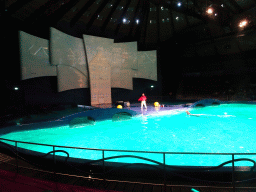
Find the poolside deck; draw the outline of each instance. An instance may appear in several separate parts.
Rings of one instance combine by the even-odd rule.
[[[115,108],[117,108],[115,106],[111,105],[100,105],[93,107],[85,106],[81,105],[78,107],[74,107],[61,110],[41,110],[37,111],[34,113],[23,115],[19,115],[9,114],[4,116],[0,116],[0,128],[12,125],[24,124],[47,121],[56,120],[61,118],[66,117],[72,114],[78,113],[85,112],[96,109]],[[134,103],[128,108],[129,107],[124,107],[124,109],[129,110],[135,111],[137,114],[146,115],[150,115],[157,114],[165,112],[169,112],[175,110],[184,110],[188,108],[181,104],[173,105],[166,105],[163,107],[159,107],[157,108],[153,106],[153,103],[149,103],[147,109],[141,109],[140,104],[141,103]]]
[[[144,115],[151,115],[165,113],[169,113],[177,111],[183,111],[187,110],[187,107],[184,107],[184,105],[166,105],[158,107],[155,107],[152,105],[147,106],[147,109],[143,108],[144,109],[141,109],[140,104],[133,104],[135,105],[130,105],[132,106],[128,109],[135,111],[139,114]]]
[[[165,188],[163,185],[157,184],[164,182],[160,179],[155,181],[142,179],[138,178],[129,182],[125,182],[113,180],[91,179],[87,178],[56,174],[48,172],[42,172],[34,170],[30,170],[22,167],[36,168],[21,160],[18,161],[19,167],[17,174],[16,159],[14,158],[0,153],[0,191],[24,191],[25,188],[27,192],[28,191],[35,191],[39,192],[54,191],[67,192],[65,191],[94,192],[121,191],[130,192],[139,192],[137,191],[146,192],[192,192],[230,192],[234,191],[232,187],[221,187],[202,185],[195,186],[177,185],[171,185],[169,182]],[[237,188],[234,190],[237,192],[255,192],[256,188],[255,188],[249,186],[241,189]]]

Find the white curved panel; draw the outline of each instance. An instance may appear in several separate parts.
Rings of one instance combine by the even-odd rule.
[[[113,40],[104,38],[97,37],[86,35],[84,35],[84,39],[86,48],[87,58],[89,67],[90,77],[90,81],[91,101],[91,105],[94,105],[106,103],[112,103],[111,96],[111,51],[111,47],[113,43]]]
[[[82,39],[71,36],[64,33],[56,29],[52,28],[50,30],[51,38],[50,36],[51,42],[50,40],[51,54],[51,64],[54,65],[62,65],[60,64],[70,65],[74,67],[78,68],[83,65],[86,65],[85,52],[83,41]]]
[[[99,37],[87,35],[83,35],[84,40],[86,48],[86,52],[88,63],[90,64],[91,61],[97,57],[99,53],[105,57],[108,61],[108,62],[112,62],[112,53],[113,39],[110,39]]]
[[[111,87],[116,88],[121,88],[133,90],[133,80],[132,82],[133,74],[132,70],[138,70],[137,53],[137,43],[131,42],[133,43],[117,43],[113,44],[112,48],[111,73]]]
[[[26,33],[21,31],[19,32],[20,38],[20,53],[22,80],[38,77],[49,76],[56,76],[56,67],[50,65],[49,56],[49,44],[48,40],[43,39]]]
[[[152,80],[157,81],[157,52],[155,51],[139,51],[138,54],[138,71],[134,71],[134,77],[148,79]]]
[[[137,54],[137,42],[129,42],[125,43],[117,43],[113,44],[111,52],[112,52],[112,64],[112,68],[116,68],[136,70],[138,69]]]
[[[133,90],[133,74],[132,70],[128,69],[114,68],[112,68],[111,73],[111,87],[114,88],[122,88],[126,89]]]
[[[69,89],[84,88],[88,88],[88,72],[85,54],[84,44],[82,39],[71,36],[64,33],[56,29],[52,28],[50,29],[51,35],[50,40],[51,64],[58,66],[58,83],[59,91],[64,91]]]
[[[57,68],[58,73],[57,77],[58,83],[58,90],[59,92],[73,89],[86,88],[88,87],[88,80],[87,76],[77,69],[67,65],[58,65]]]

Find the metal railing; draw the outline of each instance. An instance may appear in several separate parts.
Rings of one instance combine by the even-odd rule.
[[[199,153],[193,152],[167,152],[145,151],[125,150],[105,149],[89,148],[54,145],[36,143],[12,140],[8,139],[0,138],[1,143],[0,144],[4,145],[8,148],[9,147],[13,151],[16,158],[16,169],[19,173],[19,168],[18,159],[22,157],[19,154],[19,148],[18,144],[25,144],[43,146],[47,146],[52,148],[52,151],[48,152],[44,156],[52,154],[53,158],[52,160],[54,166],[56,163],[56,153],[59,152],[65,153],[67,156],[65,161],[67,161],[69,157],[69,153],[63,150],[56,150],[56,148],[76,149],[96,151],[101,151],[102,159],[88,161],[86,164],[94,164],[101,161],[102,170],[103,170],[101,174],[104,180],[106,179],[106,164],[107,160],[110,160],[120,158],[134,158],[143,160],[147,161],[151,163],[151,165],[147,164],[148,165],[155,168],[160,169],[163,175],[163,185],[165,190],[167,183],[167,178],[168,174],[167,169],[173,170],[190,171],[198,171],[196,172],[205,171],[209,171],[218,169],[226,165],[231,163],[232,165],[231,167],[232,181],[230,182],[210,181],[192,178],[195,180],[209,182],[219,183],[226,184],[230,184],[235,192],[236,187],[236,183],[239,183],[249,181],[256,180],[256,178],[253,178],[241,181],[235,181],[235,162],[242,161],[248,161],[254,164],[250,167],[250,171],[254,171],[256,167],[256,163],[254,160],[246,158],[235,159],[235,156],[256,155],[256,153],[203,153],[197,152]],[[230,160],[223,163],[217,166],[203,167],[193,167],[195,168],[190,167],[171,165],[166,164],[166,155],[211,155],[230,156]],[[149,158],[133,155],[121,155],[117,156],[105,157],[105,152],[112,152],[131,153],[136,154],[140,153],[151,154],[162,154],[163,160],[162,162],[156,161]],[[123,166],[117,168],[138,164],[136,165],[142,165],[142,163],[132,163],[130,164],[126,164]],[[9,144],[5,142],[14,142],[14,148]],[[55,175],[57,173],[54,171]]]

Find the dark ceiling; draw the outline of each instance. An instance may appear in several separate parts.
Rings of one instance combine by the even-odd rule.
[[[202,42],[215,39],[237,35],[242,35],[255,29],[256,19],[256,0],[216,0],[212,1],[206,0],[1,0],[2,5],[0,10],[2,21],[9,22],[11,21],[21,29],[34,35],[48,39],[49,33],[49,27],[53,27],[73,36],[80,37],[84,34],[94,35],[113,39],[117,42],[137,41],[140,49],[156,49],[160,42],[180,42],[188,44]]]

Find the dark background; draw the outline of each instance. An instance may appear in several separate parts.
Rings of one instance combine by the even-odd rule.
[[[93,12],[87,22],[82,14],[89,10],[84,7],[68,21],[62,18],[70,9],[69,4],[76,5],[75,1],[67,0],[55,6],[55,11],[48,2],[39,9],[31,10],[32,14],[28,14],[27,18],[19,18],[16,13],[21,12],[28,3],[18,1],[10,6],[7,1],[1,1],[0,19],[1,27],[0,33],[1,45],[1,67],[0,84],[2,96],[0,104],[2,115],[11,110],[21,111],[37,105],[42,106],[64,104],[82,104],[89,105],[89,89],[83,89],[71,90],[59,93],[57,91],[56,77],[42,77],[21,81],[21,77],[18,32],[20,30],[42,38],[49,39],[49,27],[54,27],[68,34],[81,38],[81,34],[86,34],[112,38],[117,42],[138,41],[138,51],[151,50],[157,50],[158,82],[143,79],[133,78],[134,91],[112,88],[112,102],[120,100],[135,102],[143,91],[148,97],[159,96],[163,101],[196,100],[207,98],[215,98],[223,100],[254,100],[256,81],[256,29],[255,25],[256,9],[256,2],[252,0],[242,1],[229,0],[219,1],[207,1],[207,5],[202,1],[182,1],[182,8],[177,7],[177,1],[147,1],[141,0],[134,8],[138,12],[136,16],[141,20],[139,25],[132,23],[128,25],[122,25],[122,19],[131,4],[136,2],[117,1],[113,5],[113,10],[108,14],[113,14],[123,2],[125,8],[120,11],[117,24],[110,23],[111,15],[105,15],[106,22],[95,19],[106,4],[102,3],[97,10]],[[211,18],[205,11],[209,7],[215,8],[218,17]],[[244,18],[248,20],[248,26],[242,29],[238,27],[239,22]],[[93,6],[94,1],[88,0],[87,5]],[[168,11],[162,11],[162,6],[168,7]],[[168,17],[168,24],[162,20]],[[18,91],[14,90],[15,86],[19,87]],[[224,2],[224,8],[220,7]],[[104,23],[99,27],[100,22]],[[155,24],[150,23],[155,20]],[[154,84],[154,88],[149,87]]]

